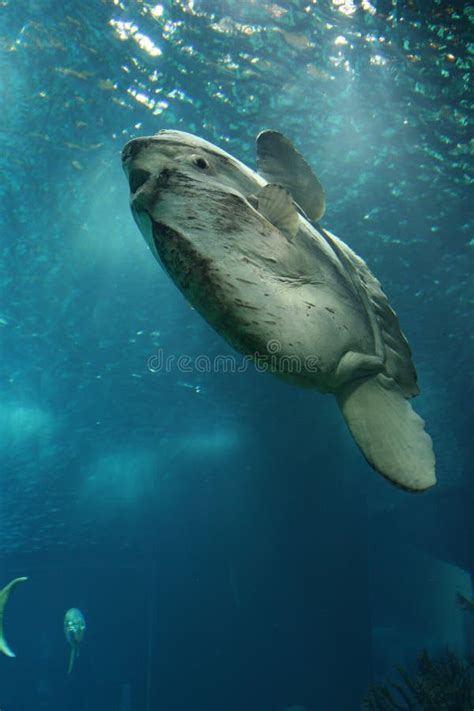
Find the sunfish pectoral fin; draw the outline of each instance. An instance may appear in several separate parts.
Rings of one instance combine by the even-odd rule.
[[[398,385],[391,379],[379,374],[368,378],[354,381],[343,386],[337,394],[337,399],[347,424],[357,444],[371,466],[394,484],[408,491],[422,491],[436,485],[435,468],[435,460],[431,439],[424,429],[424,421],[417,415],[403,395]]]
[[[266,184],[258,194],[258,211],[272,224],[287,236],[290,240],[294,238],[298,230],[299,224],[299,216],[291,196],[287,189],[281,185],[271,184]]]
[[[5,638],[3,628],[3,622],[4,610],[12,590],[18,583],[27,581],[28,577],[19,577],[9,582],[0,592],[0,652],[9,657],[16,657],[15,653],[10,648]]]

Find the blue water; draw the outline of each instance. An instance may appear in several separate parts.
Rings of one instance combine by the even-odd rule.
[[[5,632],[17,659],[0,658],[0,709],[6,711],[280,711],[297,704],[311,711],[356,711],[370,684],[392,677],[397,663],[410,669],[422,648],[436,655],[447,646],[463,656],[474,652],[472,621],[455,603],[457,590],[470,597],[473,567],[473,298],[472,142],[469,121],[474,6],[468,2],[373,0],[316,0],[285,2],[180,0],[158,4],[129,0],[1,0],[0,5],[0,235],[0,485],[0,585],[21,574],[30,579],[14,591],[6,609]],[[361,255],[381,280],[412,347],[422,393],[415,404],[433,438],[439,483],[433,491],[416,496],[399,491],[376,475],[364,461],[348,433],[332,397],[299,390],[256,372],[155,372],[149,362],[158,354],[212,357],[233,352],[187,303],[151,256],[130,215],[119,155],[127,139],[173,127],[205,137],[254,167],[254,137],[264,127],[286,133],[311,164],[325,187],[328,208],[322,222]],[[70,676],[62,618],[69,607],[81,608],[87,625],[81,653]]]

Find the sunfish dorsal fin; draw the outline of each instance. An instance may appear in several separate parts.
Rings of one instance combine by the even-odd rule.
[[[4,636],[3,627],[3,622],[4,610],[12,590],[19,582],[23,582],[27,580],[27,577],[20,577],[9,582],[4,588],[0,590],[0,652],[9,657],[16,657],[15,653],[10,648]]]
[[[286,188],[280,185],[266,184],[258,194],[257,198],[258,211],[270,222],[282,232],[290,239],[293,239],[298,230],[299,222],[299,216],[290,194]]]
[[[320,219],[325,211],[325,198],[323,189],[319,181],[306,161],[283,134],[275,131],[264,130],[256,138],[257,166],[259,174],[271,183],[276,183],[288,189],[296,203],[301,207],[310,220],[314,222]]]

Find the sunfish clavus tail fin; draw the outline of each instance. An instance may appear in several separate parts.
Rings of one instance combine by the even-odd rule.
[[[19,582],[23,582],[27,580],[27,577],[19,577],[9,582],[4,588],[0,590],[0,652],[9,657],[16,657],[15,653],[10,648],[4,636],[3,623],[4,611],[12,590]]]
[[[381,375],[377,375],[369,378],[353,381],[341,389],[337,394],[337,399],[347,424],[356,442],[370,465],[397,486],[409,491],[423,491],[435,485],[435,460],[431,439],[424,429],[424,421],[415,412],[394,381]]]

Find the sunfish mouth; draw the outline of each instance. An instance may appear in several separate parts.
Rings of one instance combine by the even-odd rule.
[[[149,171],[138,168],[136,169],[132,169],[129,174],[129,183],[130,193],[134,194],[150,179],[151,175]]]
[[[127,176],[130,190],[130,201],[132,209],[137,212],[151,212],[159,196],[161,190],[168,184],[172,171],[167,168],[163,168],[158,172],[149,170],[147,165],[140,159],[142,151],[150,145],[152,139],[146,138],[134,138],[126,144],[122,152],[122,166]]]
[[[124,147],[122,151],[122,166],[128,178],[132,204],[134,207],[135,197],[138,192],[152,177],[152,173],[148,170],[137,164],[140,153],[149,146],[151,142],[149,138],[137,138],[129,141]],[[135,208],[139,209],[138,204]]]
[[[143,138],[136,138],[132,139],[123,147],[122,152],[122,163],[125,169],[130,161],[137,157],[139,153],[150,145],[152,139],[148,137]]]
[[[172,172],[168,169],[164,169],[157,175],[147,170],[140,168],[132,168],[129,173],[130,200],[132,209],[139,212],[151,212],[159,199],[161,191],[168,185]]]

